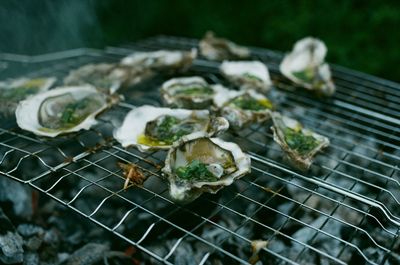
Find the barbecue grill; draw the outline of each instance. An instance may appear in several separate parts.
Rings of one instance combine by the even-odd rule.
[[[168,188],[160,173],[166,153],[162,150],[143,154],[134,148],[123,149],[112,137],[112,132],[130,109],[144,104],[161,105],[158,89],[166,77],[158,76],[137,86],[122,91],[126,99],[97,117],[100,123],[89,130],[52,139],[41,138],[18,128],[14,118],[2,118],[0,132],[0,174],[34,188],[133,245],[148,255],[151,260],[174,265],[184,252],[194,264],[253,264],[258,262],[265,264],[390,264],[399,262],[400,194],[400,85],[392,82],[334,65],[332,69],[338,92],[330,99],[320,99],[294,86],[281,75],[278,67],[283,54],[279,52],[251,47],[253,57],[268,65],[275,88],[272,96],[280,111],[301,121],[304,125],[329,138],[332,144],[317,156],[309,172],[300,172],[290,168],[284,160],[278,145],[273,142],[269,125],[256,125],[227,137],[236,142],[252,157],[252,173],[214,195],[205,194],[189,205],[177,205],[168,198]],[[88,63],[101,62],[116,62],[131,52],[164,49],[189,49],[197,46],[199,40],[166,36],[159,36],[127,45],[99,50],[86,48],[36,56],[0,54],[0,77],[4,79],[20,76],[56,76],[62,79],[71,70]],[[218,72],[218,63],[200,59],[195,60],[187,75],[200,75],[213,83],[226,83]],[[117,162],[134,163],[149,177],[142,187],[132,186],[126,192],[123,188],[125,178]]]

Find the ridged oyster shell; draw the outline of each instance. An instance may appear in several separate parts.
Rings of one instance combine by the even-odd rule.
[[[41,136],[54,137],[58,135],[78,131],[82,129],[88,129],[97,123],[94,117],[110,105],[107,96],[100,92],[94,87],[89,85],[82,86],[60,87],[34,96],[20,102],[17,108],[16,113],[17,124],[21,128],[32,132]]]
[[[247,48],[236,44],[231,41],[224,38],[219,38],[215,36],[213,32],[207,32],[199,44],[200,52],[202,56],[209,60],[218,60],[216,61],[230,60],[245,59],[250,56],[250,50]]]
[[[114,137],[124,147],[131,146],[136,146],[139,150],[144,151],[159,149],[169,149],[173,143],[183,136],[198,131],[202,131],[211,136],[224,131],[228,129],[229,125],[228,121],[221,117],[211,117],[208,110],[198,110],[176,109],[157,107],[146,105],[134,109],[129,112],[125,118],[122,126],[115,130]]]
[[[2,113],[7,114],[15,113],[14,112],[19,102],[33,95],[46,91],[56,82],[56,78],[52,77],[46,78],[34,78],[30,79],[26,78],[20,78],[8,80],[0,82],[0,108]]]
[[[326,45],[321,40],[311,37],[307,37],[296,42],[292,51],[285,56],[280,66],[280,72],[295,83],[307,89],[316,91],[319,94],[330,96],[335,92],[335,86],[332,80],[329,65],[324,61],[327,51]]]
[[[195,77],[186,77],[174,78],[167,81],[162,84],[161,89],[161,94],[163,99],[167,105],[175,107],[191,109],[204,109],[209,108],[212,103],[215,92],[212,86],[210,85],[201,77],[193,76]]]
[[[187,69],[192,65],[193,61],[197,56],[197,49],[192,49],[191,51],[169,50],[162,50],[146,52],[136,52],[126,57],[121,60],[121,64],[126,66],[143,68],[155,70],[167,70],[183,71]]]
[[[261,92],[267,92],[271,88],[272,84],[267,66],[259,61],[225,61],[220,65],[220,70],[221,74],[233,84],[242,89],[254,89]]]
[[[150,70],[142,68],[130,67],[122,66],[117,64],[103,63],[98,64],[91,64],[85,65],[77,69],[71,71],[68,76],[64,80],[64,84],[69,86],[89,84],[95,86],[96,88],[104,93],[111,94],[115,93],[119,88],[124,87],[132,86],[148,78],[152,77],[155,74]]]
[[[330,142],[328,138],[303,127],[302,124],[295,120],[288,117],[284,116],[277,112],[272,113],[273,126],[271,127],[274,137],[274,141],[278,143],[287,156],[292,165],[299,169],[304,171],[309,169],[313,161],[315,154],[323,148],[328,146]]]
[[[218,138],[209,138],[207,134],[199,132],[184,136],[179,141],[175,142],[173,146],[169,151],[165,161],[165,167],[161,170],[169,182],[169,194],[174,200],[182,202],[191,202],[205,192],[215,193],[224,187],[233,183],[233,181],[242,177],[250,172],[250,157],[242,152],[239,146],[234,143],[224,141]]]
[[[215,95],[214,99],[214,103],[219,110],[220,115],[224,117],[229,121],[230,129],[239,130],[253,123],[260,123],[268,120],[274,107],[271,101],[263,95],[251,89],[247,90],[238,91],[219,88],[220,92]]]

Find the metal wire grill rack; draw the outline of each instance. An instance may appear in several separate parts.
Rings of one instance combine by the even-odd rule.
[[[400,158],[400,85],[395,83],[333,65],[333,75],[338,91],[331,100],[319,99],[294,86],[279,74],[278,68],[282,53],[252,47],[253,57],[267,63],[276,88],[271,96],[282,112],[298,119],[306,126],[330,138],[331,146],[319,155],[309,172],[301,173],[287,166],[278,147],[273,141],[269,126],[264,124],[251,127],[235,135],[226,135],[249,153],[252,159],[252,173],[214,195],[204,195],[190,205],[177,205],[167,197],[167,183],[160,177],[165,151],[142,153],[133,148],[124,149],[112,139],[112,131],[130,109],[143,104],[162,105],[157,89],[165,77],[158,77],[138,86],[122,92],[127,100],[99,116],[99,124],[90,130],[53,139],[40,138],[19,129],[13,118],[3,118],[0,129],[0,174],[31,186],[127,241],[160,262],[173,265],[175,255],[188,244],[195,245],[199,254],[191,258],[195,264],[211,264],[215,257],[229,264],[251,264],[253,255],[251,244],[256,240],[266,240],[267,244],[258,254],[259,258],[272,264],[296,264],[319,260],[323,264],[343,264],[354,262],[373,264],[385,264],[398,256],[400,244],[398,237],[400,224],[400,177],[398,165]],[[32,76],[56,76],[62,78],[71,70],[90,62],[117,61],[123,56],[136,50],[187,49],[197,46],[197,40],[173,37],[161,36],[125,46],[111,47],[104,50],[81,49],[32,57],[6,54],[0,55],[4,67],[0,73],[2,79],[21,75]],[[128,191],[123,190],[124,176],[116,164],[121,161],[136,163],[149,177],[143,187],[131,187]],[[218,64],[199,58],[187,75],[201,75],[211,82],[226,83],[218,72]],[[162,253],[153,247],[153,241],[174,238],[165,243],[167,251]]]

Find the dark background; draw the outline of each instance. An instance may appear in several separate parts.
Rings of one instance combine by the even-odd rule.
[[[226,1],[209,0],[200,2],[190,1],[117,1],[113,0],[95,1],[50,0],[46,1],[30,0],[1,0],[0,5],[0,51],[27,54],[35,54],[79,47],[104,47],[108,45],[116,45],[160,34],[167,34],[200,38],[207,30],[211,29],[221,36],[229,38],[241,44],[262,47],[284,51],[290,50],[294,42],[300,38],[310,35],[318,37],[325,41],[328,47],[328,61],[400,82],[400,68],[398,64],[400,60],[400,1],[334,1],[330,0],[312,1]]]

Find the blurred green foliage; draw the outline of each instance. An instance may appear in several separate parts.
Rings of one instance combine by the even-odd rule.
[[[226,0],[184,1],[171,0],[149,1],[124,1],[108,0],[96,1],[24,1],[26,6],[11,4],[5,6],[6,14],[10,14],[8,8],[23,13],[23,19],[25,24],[21,26],[17,15],[10,27],[9,34],[24,34],[24,26],[29,28],[28,36],[32,40],[30,44],[26,43],[26,37],[17,46],[7,39],[1,44],[0,50],[14,51],[27,53],[31,51],[40,52],[83,46],[102,47],[109,45],[116,45],[160,34],[174,35],[201,38],[207,30],[213,30],[218,35],[231,39],[240,44],[263,47],[276,50],[289,51],[296,40],[309,35],[321,38],[328,46],[328,61],[390,79],[400,81],[400,68],[395,67],[400,60],[400,1],[334,1],[330,0],[310,1],[305,0],[297,1],[280,0],[230,1]],[[52,45],[45,45],[45,41],[50,38]],[[0,21],[3,16],[0,3]],[[18,32],[13,33],[14,27],[18,27]],[[0,23],[0,33],[4,31],[2,27]]]

